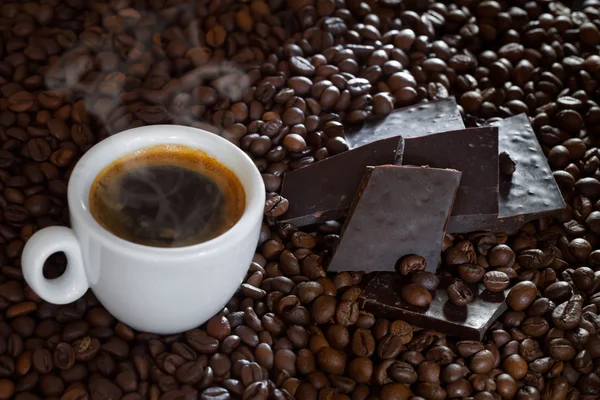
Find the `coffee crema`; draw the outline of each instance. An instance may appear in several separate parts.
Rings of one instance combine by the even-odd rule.
[[[159,145],[134,152],[115,161],[103,169],[94,180],[89,193],[89,209],[96,221],[108,231],[125,240],[138,244],[156,247],[184,247],[208,241],[222,234],[234,226],[241,217],[245,208],[245,192],[237,176],[217,160],[200,150],[181,145]]]

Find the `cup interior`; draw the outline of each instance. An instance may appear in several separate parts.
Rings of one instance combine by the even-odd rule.
[[[68,199],[72,224],[84,224],[96,238],[110,244],[127,248],[131,250],[142,250],[148,252],[171,253],[191,251],[209,250],[214,247],[221,241],[240,233],[257,215],[261,215],[264,204],[265,190],[261,175],[251,159],[242,151],[233,144],[216,134],[195,128],[173,125],[155,125],[136,128],[113,135],[94,146],[79,160],[70,178],[68,186]],[[244,189],[246,204],[242,216],[234,226],[222,234],[208,241],[190,246],[166,248],[146,246],[127,241],[118,237],[105,229],[94,219],[89,210],[89,195],[92,184],[102,170],[116,160],[142,149],[165,144],[174,144],[202,150],[233,172],[239,179]]]

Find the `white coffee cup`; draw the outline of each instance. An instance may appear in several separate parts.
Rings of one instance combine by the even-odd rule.
[[[232,143],[213,133],[190,127],[171,125],[156,125],[136,128],[116,134],[97,144],[82,157],[73,171],[68,184],[68,200],[72,227],[49,227],[36,232],[27,243],[22,254],[22,269],[26,281],[41,298],[51,303],[64,304],[75,301],[90,288],[105,308],[119,320],[138,330],[161,334],[177,333],[193,328],[205,322],[225,305],[242,282],[256,249],[264,210],[265,190],[261,175],[250,158]],[[162,144],[176,144],[202,150],[230,169],[240,180],[245,191],[246,203],[243,215],[233,227],[218,237],[203,243],[186,247],[164,248],[140,245],[121,239],[103,228],[89,212],[88,201],[90,187],[100,171],[117,159],[141,149]],[[67,257],[67,268],[63,275],[56,279],[50,280],[43,277],[43,264],[49,256],[61,250]]]

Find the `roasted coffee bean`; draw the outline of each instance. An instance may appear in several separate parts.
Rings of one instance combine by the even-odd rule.
[[[187,344],[196,350],[201,353],[208,354],[214,353],[218,348],[219,344],[218,340],[211,337],[203,331],[199,330],[188,331],[185,335]]]
[[[25,207],[29,213],[30,216],[37,217],[43,216],[49,212],[52,205],[50,198],[46,196],[40,195],[35,195],[27,199],[25,203]]]
[[[480,351],[484,349],[484,347],[482,343],[475,341],[461,341],[457,343],[457,350],[459,354],[463,357],[469,357]]]
[[[76,360],[81,361],[89,361],[94,358],[99,351],[101,346],[100,340],[87,336],[72,343],[73,350],[75,351]]]
[[[351,361],[348,365],[348,374],[355,382],[360,383],[368,383],[373,373],[373,364],[372,360],[367,357],[357,357]]]
[[[50,156],[51,150],[50,144],[45,140],[41,138],[36,138],[34,139],[30,139],[27,145],[27,147],[30,157],[37,162],[41,162],[46,160]]]
[[[340,375],[344,372],[345,368],[346,360],[346,356],[341,352],[332,348],[328,347],[323,347],[317,354],[317,363],[319,367],[326,373]]]
[[[303,304],[307,304],[311,302],[318,297],[323,293],[323,286],[317,282],[302,282],[296,286],[297,294],[300,300]]]
[[[116,337],[111,337],[107,342],[102,345],[101,350],[118,358],[125,358],[129,352],[129,347],[127,343],[120,339]]]
[[[483,282],[486,289],[492,292],[497,292],[504,291],[509,286],[510,282],[509,278],[504,272],[494,271],[486,272],[483,278]]]
[[[467,376],[471,373],[468,368],[464,366],[457,363],[451,363],[444,368],[442,372],[441,377],[442,382],[447,383],[453,383]]]
[[[402,344],[407,344],[412,340],[413,336],[413,327],[405,321],[401,320],[397,320],[390,324],[389,329],[389,333],[400,338]]]
[[[439,283],[439,278],[434,274],[430,272],[422,271],[418,271],[410,275],[410,282],[421,286],[430,291],[435,291]]]
[[[573,281],[578,288],[582,290],[587,290],[594,285],[594,272],[591,268],[585,267],[578,267],[573,273],[572,277]]]
[[[480,266],[473,264],[463,264],[458,267],[458,271],[460,278],[464,281],[468,283],[476,283],[482,280],[486,273],[484,268]]]
[[[524,386],[517,391],[516,396],[515,398],[519,400],[531,399],[534,400],[540,400],[541,398],[540,392],[535,387],[529,386]]]
[[[224,376],[228,374],[231,368],[231,362],[228,356],[224,354],[220,353],[216,353],[210,358],[209,365],[212,371],[215,376]]]
[[[416,389],[417,394],[423,397],[428,398],[436,398],[434,399],[442,398],[446,398],[447,394],[446,390],[437,383],[423,382],[424,383],[419,383]]]
[[[397,361],[388,366],[387,372],[390,378],[397,382],[407,384],[412,384],[416,382],[418,378],[418,374],[410,364],[401,361]]]
[[[100,378],[91,382],[90,383],[90,391],[98,396],[102,396],[105,398],[120,398],[122,393],[120,389],[108,379]]]
[[[522,321],[521,326],[521,330],[527,335],[531,337],[540,337],[547,333],[550,328],[547,321],[543,318],[539,316],[529,317]]]
[[[243,393],[242,398],[246,400],[266,400],[269,395],[269,389],[266,381],[259,381],[255,382],[246,388]]]
[[[176,371],[176,377],[179,382],[186,384],[196,384],[200,382],[204,374],[204,367],[201,362],[196,362],[190,361],[179,366]],[[217,364],[218,362],[211,362],[211,364]],[[230,363],[226,365],[230,367]]]
[[[576,356],[576,352],[569,341],[563,338],[556,338],[549,341],[548,348],[549,352],[552,357],[558,360],[565,361],[570,360]]]
[[[441,344],[431,348],[427,353],[425,358],[429,361],[433,361],[438,362],[443,365],[449,364],[456,357],[452,350],[446,346]]]
[[[494,366],[494,358],[492,353],[488,350],[481,350],[474,354],[470,362],[469,367],[473,372],[478,373],[486,373],[490,371]]]
[[[9,204],[4,210],[4,217],[8,222],[13,223],[21,223],[25,221],[29,216],[27,209],[21,206],[17,205]]]
[[[318,323],[323,323],[327,322],[334,317],[336,309],[336,304],[335,297],[326,295],[321,295],[312,303],[311,310],[311,314],[314,321]]]
[[[373,96],[373,110],[376,115],[386,115],[393,111],[393,97],[386,93],[378,93]]]
[[[555,302],[559,303],[565,301],[571,297],[572,293],[572,288],[569,283],[564,281],[559,281],[561,282],[556,282],[548,286],[544,291],[544,296]]]
[[[577,354],[573,361],[573,368],[578,372],[584,374],[588,374],[592,372],[593,368],[592,362],[592,358],[586,350],[583,350]]]
[[[221,387],[211,387],[202,391],[200,398],[203,400],[228,400],[232,398],[227,390]]]
[[[472,302],[474,294],[470,288],[460,281],[459,281],[450,285],[447,290],[448,300],[453,304],[460,307],[464,307]]]
[[[33,365],[37,371],[43,374],[49,373],[54,367],[52,356],[49,350],[40,348],[36,348],[33,353]]]
[[[516,311],[521,311],[527,308],[535,299],[537,295],[537,290],[536,285],[529,281],[518,282],[515,286],[513,286],[508,295],[506,301],[510,308]]]
[[[7,355],[3,355],[1,356],[0,357],[0,376],[3,378],[7,378],[11,376],[15,371],[15,360]]]
[[[296,361],[297,357],[295,353],[290,350],[286,349],[278,349],[275,354],[274,361],[274,366],[280,370],[284,370],[288,371],[291,375],[295,375],[296,371]]]
[[[54,351],[54,364],[62,370],[68,370],[74,365],[75,361],[75,353],[73,349],[69,344],[65,343],[59,343]]]
[[[414,283],[404,285],[401,289],[400,293],[402,300],[411,305],[419,307],[424,307],[430,304],[432,300],[432,296],[430,292],[422,286]]]
[[[356,324],[359,316],[359,307],[357,302],[353,301],[344,300],[337,306],[336,313],[336,322],[344,326],[350,326]]]
[[[439,380],[441,368],[439,364],[431,361],[424,361],[417,367],[418,377],[419,381],[430,382],[435,383],[439,383]]]
[[[401,337],[394,335],[387,335],[382,338],[377,347],[377,353],[380,359],[385,359],[394,358],[404,349]]]
[[[558,329],[569,330],[575,328],[581,320],[583,312],[583,298],[579,295],[574,295],[569,300],[558,305],[552,312],[552,322]]]
[[[352,337],[352,349],[353,353],[357,356],[364,356],[369,357],[375,352],[376,344],[375,340],[370,331],[363,329],[359,329],[355,331]]]
[[[518,264],[524,268],[531,269],[538,269],[547,266],[551,264],[555,257],[553,253],[548,251],[545,252],[539,249],[532,249],[528,250],[525,250],[520,253],[518,257]]]
[[[505,266],[512,267],[515,261],[515,254],[513,250],[506,245],[500,244],[490,250],[487,257],[490,266],[494,267],[498,267]]]
[[[528,370],[528,366],[526,361],[518,354],[514,354],[509,356],[503,361],[502,366],[503,370],[513,378],[516,379],[521,379],[527,374]]]
[[[402,257],[399,261],[396,266],[396,271],[403,275],[408,275],[418,271],[424,271],[427,266],[426,260],[422,257],[417,255],[410,255],[408,256]]]
[[[519,345],[519,352],[524,359],[529,362],[533,361],[543,356],[545,354],[541,350],[539,346],[538,342],[532,339],[524,339]]]

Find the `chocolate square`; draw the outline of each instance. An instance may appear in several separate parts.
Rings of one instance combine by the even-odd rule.
[[[360,185],[366,167],[394,163],[402,157],[404,140],[397,136],[373,142],[368,144],[325,159],[297,170],[287,172],[284,176],[281,195],[289,201],[289,208],[279,221],[292,223],[298,226],[303,226],[334,219],[342,218],[349,208]]]
[[[404,255],[417,254],[427,259],[427,270],[436,271],[439,260],[446,226],[462,174],[456,170],[405,166],[386,165],[377,167],[368,167],[341,231],[341,238],[329,266],[329,271],[393,271],[397,260]]]

